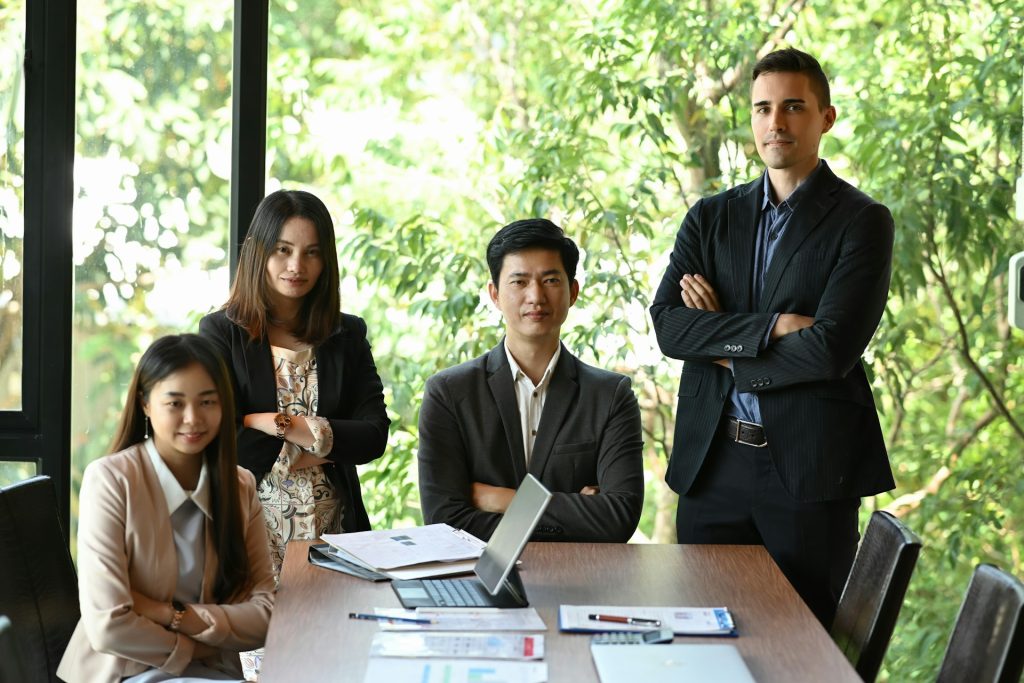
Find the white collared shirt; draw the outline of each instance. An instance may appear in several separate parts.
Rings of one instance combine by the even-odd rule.
[[[159,454],[152,439],[147,439],[144,443],[148,454],[155,470],[168,507],[168,514],[172,515],[187,499],[191,499],[206,517],[212,519],[212,512],[210,508],[210,485],[206,461],[204,456],[197,488],[193,491],[186,491],[179,483]]]
[[[195,491],[187,491],[182,487],[159,454],[151,438],[145,442],[146,451],[155,470],[168,507],[168,511],[177,558],[178,576],[174,597],[184,603],[201,602],[206,552],[206,519],[212,519],[210,507],[210,485],[205,457],[202,466],[198,483]]]
[[[521,370],[508,348],[506,339],[504,348],[512,372],[513,384],[519,411],[524,448],[525,461],[528,467],[542,414],[551,377],[559,359],[561,344],[557,347],[539,383],[535,386],[530,378]]]

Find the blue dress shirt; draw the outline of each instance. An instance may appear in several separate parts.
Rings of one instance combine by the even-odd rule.
[[[754,257],[752,291],[754,304],[760,300],[766,274],[779,243],[810,181],[821,167],[821,161],[818,165],[785,200],[776,204],[772,202],[772,191],[767,170],[763,175],[763,199],[757,227]],[[761,414],[757,394],[753,392],[740,393],[734,385],[729,394],[730,404],[725,411],[731,416],[749,422],[761,424]],[[775,312],[760,344],[762,349],[768,344],[771,332],[780,314]],[[732,360],[728,362],[732,370]]]

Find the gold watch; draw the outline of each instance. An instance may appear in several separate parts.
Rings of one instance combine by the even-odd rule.
[[[168,627],[170,631],[175,632],[179,631],[181,623],[184,617],[187,608],[186,605],[175,599],[171,602],[174,613],[171,621]]]
[[[282,413],[275,414],[274,421],[277,439],[285,440],[285,432],[290,426],[292,421],[289,415]]]

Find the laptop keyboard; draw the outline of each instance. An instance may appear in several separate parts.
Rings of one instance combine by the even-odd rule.
[[[432,579],[423,582],[428,595],[432,598],[437,606],[465,607],[470,606],[486,606],[491,604],[486,594],[482,591],[474,580],[456,579]]]

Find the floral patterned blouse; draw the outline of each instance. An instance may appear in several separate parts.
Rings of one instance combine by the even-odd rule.
[[[272,562],[275,574],[279,577],[287,543],[293,539],[315,539],[326,533],[340,533],[345,504],[316,459],[328,456],[333,447],[333,434],[328,419],[316,416],[318,400],[318,378],[314,348],[297,351],[271,345],[277,387],[278,411],[293,416],[304,416],[314,438],[312,446],[305,448],[284,440],[276,464],[260,484],[258,493],[263,506],[270,541]]]

